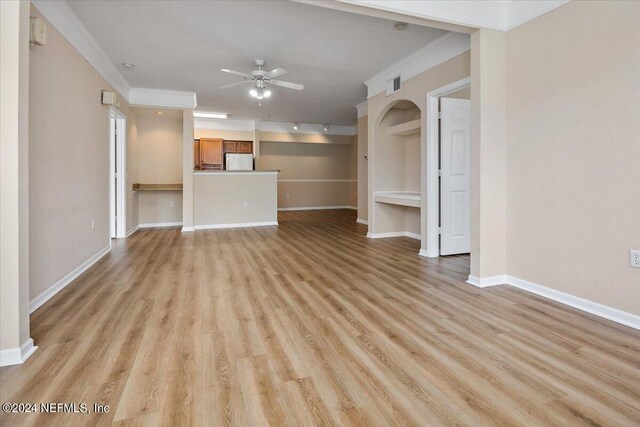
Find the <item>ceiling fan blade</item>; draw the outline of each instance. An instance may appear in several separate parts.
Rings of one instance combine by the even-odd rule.
[[[250,80],[243,80],[245,81],[237,82],[225,85],[218,87],[221,89],[231,87],[242,84],[247,83],[252,83],[252,81]]]
[[[227,69],[221,69],[222,72],[224,72],[232,74],[241,76],[245,78],[246,79],[251,79],[254,77],[250,75],[245,73],[240,72]]]
[[[266,78],[271,79],[278,77],[287,73],[287,72],[285,69],[281,68],[277,68],[269,72],[265,75]]]
[[[277,80],[269,80],[268,84],[274,84],[272,85],[298,90],[302,90],[304,89],[304,85],[300,84],[283,81]]]

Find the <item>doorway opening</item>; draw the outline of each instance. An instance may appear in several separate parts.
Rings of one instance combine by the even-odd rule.
[[[470,202],[471,184],[470,166],[471,162],[470,141],[470,127],[471,113],[469,96],[470,78],[466,78],[427,93],[427,110],[426,116],[427,124],[426,148],[425,153],[427,196],[424,200],[426,235],[422,245],[421,256],[436,257],[470,252],[471,220],[471,206]]]
[[[126,117],[118,110],[114,108],[110,108],[109,116],[110,138],[110,161],[109,186],[110,202],[109,204],[110,238],[124,238],[126,235],[126,202],[125,198],[126,190]]]

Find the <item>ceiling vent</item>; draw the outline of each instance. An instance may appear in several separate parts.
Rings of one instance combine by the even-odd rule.
[[[398,76],[394,78],[387,81],[386,90],[386,95],[388,96],[396,92],[401,89],[401,76]]]

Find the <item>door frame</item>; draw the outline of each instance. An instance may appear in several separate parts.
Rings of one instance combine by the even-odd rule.
[[[426,140],[422,150],[422,174],[422,182],[426,187],[426,197],[422,197],[421,208],[422,216],[421,220],[422,229],[427,232],[422,234],[421,248],[419,255],[434,258],[440,256],[439,226],[440,204],[439,177],[439,160],[440,156],[439,143],[440,133],[438,120],[439,106],[439,98],[469,86],[471,82],[471,76],[436,89],[427,93],[426,98],[426,112],[425,116]]]
[[[110,238],[126,238],[126,183],[127,179],[126,168],[126,116],[116,108],[109,107],[109,156],[110,160],[109,165],[109,222]],[[119,174],[116,186],[114,183],[115,179],[115,167],[117,163]],[[117,208],[115,214],[119,218],[114,228],[114,202]],[[118,129],[118,138],[116,138],[114,129]]]

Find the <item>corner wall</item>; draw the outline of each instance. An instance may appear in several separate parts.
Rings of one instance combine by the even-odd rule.
[[[30,299],[36,298],[84,263],[110,247],[109,228],[109,108],[100,104],[101,90],[115,91],[56,29],[32,5],[30,14],[47,21],[47,45],[30,49],[29,131],[30,135],[29,181]],[[128,105],[120,95],[120,110],[128,116]],[[96,226],[92,230],[92,219]]]
[[[508,150],[507,259],[507,274],[550,288],[635,314],[640,316],[640,270],[629,266],[629,249],[640,249],[640,45],[640,2],[574,1],[562,6],[507,33]]]

